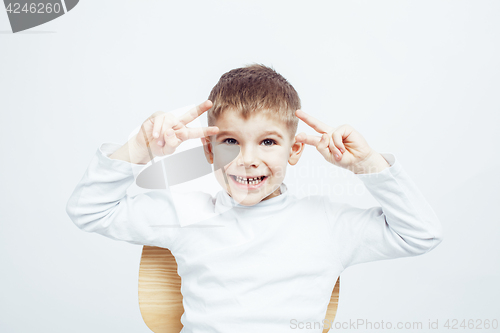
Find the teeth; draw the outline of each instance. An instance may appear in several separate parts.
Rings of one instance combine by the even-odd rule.
[[[261,182],[261,179],[264,177],[248,178],[249,179],[236,176],[235,177],[237,181],[238,182],[247,185],[247,184],[251,185],[255,185]]]

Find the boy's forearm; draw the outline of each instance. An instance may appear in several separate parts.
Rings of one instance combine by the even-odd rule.
[[[359,165],[355,166],[352,171],[356,174],[360,174],[379,173],[385,169],[390,167],[390,165],[380,153],[374,151],[372,155],[365,161]]]
[[[179,231],[175,228],[163,229],[154,228],[156,224],[179,225],[173,200],[169,191],[151,191],[134,195],[127,194],[128,189],[135,183],[134,166],[116,160],[122,157],[127,158],[128,152],[127,143],[123,146],[115,144],[103,144],[94,156],[82,178],[71,195],[66,205],[66,212],[75,225],[86,232],[95,232],[112,239],[124,241],[135,244],[169,248]],[[119,158],[109,158],[109,156],[116,153]],[[132,157],[132,162],[138,161]]]
[[[109,156],[110,159],[116,159],[125,161],[134,164],[147,164],[151,159],[148,152],[142,149],[134,142],[135,138],[132,138],[126,143],[121,147]]]

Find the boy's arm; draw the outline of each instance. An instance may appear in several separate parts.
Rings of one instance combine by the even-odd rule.
[[[380,207],[372,207],[368,209],[361,209],[348,204],[338,204],[325,197],[325,207],[331,227],[332,237],[344,269],[350,266],[365,262],[411,256],[423,254],[433,249],[442,241],[443,235],[442,226],[435,213],[416,186],[393,155],[389,153],[381,153],[391,166],[378,173],[356,174],[379,203]]]
[[[108,157],[123,148],[120,144],[104,143],[98,149],[87,170],[73,192],[66,206],[67,213],[76,226],[85,231],[98,233],[111,239],[125,241],[133,244],[154,246],[170,248],[179,232],[177,215],[169,190],[153,190],[149,192],[131,196],[126,193],[131,184],[135,181],[134,174],[138,173],[145,165],[130,163],[124,160]]]

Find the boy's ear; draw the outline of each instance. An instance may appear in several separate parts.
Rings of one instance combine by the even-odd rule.
[[[292,145],[290,149],[290,155],[288,161],[290,165],[295,165],[299,160],[305,147],[305,143],[299,142],[297,142],[294,138],[294,142]]]
[[[208,163],[213,164],[213,147],[210,140],[210,137],[202,137],[200,139],[203,145],[204,152]]]

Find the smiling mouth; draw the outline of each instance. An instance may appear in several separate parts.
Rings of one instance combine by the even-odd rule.
[[[233,175],[229,175],[234,181],[240,184],[245,185],[257,185],[259,184],[267,178],[269,177],[267,176],[251,177],[249,178],[245,177],[241,177]]]

